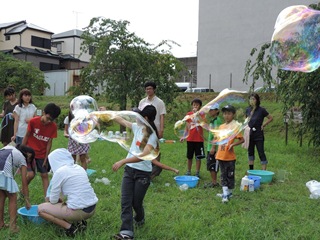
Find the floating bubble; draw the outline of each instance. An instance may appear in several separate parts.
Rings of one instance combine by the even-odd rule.
[[[70,103],[70,108],[74,116],[78,115],[79,117],[81,114],[85,114],[89,112],[89,113],[93,111],[98,111],[98,107],[97,103],[95,99],[89,96],[85,95],[81,95],[72,99],[72,100]]]
[[[320,11],[314,10],[302,5],[298,5],[294,6],[291,6],[281,11],[276,21],[275,28],[271,41],[272,42],[271,51],[271,58],[274,64],[278,66],[280,69],[293,71],[310,72],[315,71],[320,65],[320,53],[319,48],[320,36],[319,32],[320,22]]]
[[[154,160],[159,154],[159,142],[155,132],[149,124],[139,113],[132,111],[93,111],[98,108],[94,99],[88,96],[78,96],[76,101],[72,100],[73,112],[75,116],[71,122],[69,128],[69,136],[80,143],[90,143],[99,140],[104,140],[117,143],[123,148],[135,156],[143,160]],[[156,145],[148,152],[142,152],[149,139]],[[101,129],[101,122],[108,123],[108,127],[103,132]],[[115,130],[118,125],[122,125],[121,132],[119,128]],[[136,134],[133,133],[133,128]]]
[[[214,136],[212,143],[218,145],[226,144],[228,141],[236,137],[244,128],[248,123],[248,121],[241,123],[237,121],[233,120],[232,122],[228,123],[224,129],[210,129]]]
[[[245,96],[246,92],[239,91],[233,90],[225,89],[220,92],[218,96],[204,106],[197,112],[191,115],[186,115],[183,119],[176,122],[174,128],[175,133],[180,139],[184,139],[188,137],[190,131],[188,122],[193,122],[195,127],[200,126],[208,132],[212,132],[215,138],[212,141],[212,143],[217,145],[224,144],[237,135],[247,126],[249,119],[245,115],[243,108],[244,108],[243,104],[245,103]],[[228,129],[219,129],[219,127],[215,125],[210,124],[211,117],[209,111],[213,109],[217,109],[221,110],[222,107],[228,104],[232,104],[234,107],[239,106],[236,115],[236,120],[232,124],[228,124]],[[206,133],[204,133],[204,137],[206,140]],[[221,119],[223,117],[220,115]]]

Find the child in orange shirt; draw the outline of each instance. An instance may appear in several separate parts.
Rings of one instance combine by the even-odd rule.
[[[235,168],[236,156],[233,147],[242,144],[245,140],[240,132],[238,135],[231,139],[225,144],[219,145],[218,150],[215,158],[219,161],[219,165],[221,174],[221,184],[223,192],[222,194],[217,194],[217,196],[222,197],[222,202],[227,203],[232,195],[232,191],[235,185]],[[220,125],[219,129],[229,129],[235,122],[234,118],[236,111],[234,107],[230,105],[226,105],[226,106],[222,108],[223,116],[225,123]],[[236,142],[235,139],[239,139]]]

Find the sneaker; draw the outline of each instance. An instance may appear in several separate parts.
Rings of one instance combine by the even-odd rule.
[[[81,232],[86,230],[87,228],[87,222],[84,220],[81,221],[76,223],[76,225],[79,231]]]
[[[230,200],[229,199],[227,195],[223,195],[222,198],[222,203],[226,203]]]
[[[185,175],[190,176],[191,174],[190,170],[189,172],[188,170],[185,174]]]
[[[219,193],[215,195],[218,197],[219,197],[223,198],[225,195],[223,193]],[[226,196],[229,200],[232,196],[232,193],[230,193]]]
[[[130,235],[118,233],[119,234],[117,234],[112,237],[114,239],[121,240],[125,239],[128,240],[132,240],[135,238],[131,236]]]
[[[200,179],[200,173],[198,172],[194,175]]]
[[[65,230],[65,234],[69,237],[75,237],[75,236],[78,231],[78,227],[75,225],[73,224],[72,223],[70,228]]]

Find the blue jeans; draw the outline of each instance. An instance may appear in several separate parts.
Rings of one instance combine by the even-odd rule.
[[[22,144],[23,138],[23,137],[16,136],[15,143],[18,144]]]
[[[122,224],[121,226],[120,233],[129,235],[133,237],[133,219],[138,222],[144,220],[144,214],[143,201],[146,193],[150,184],[150,180],[151,172],[147,172],[139,170],[126,166],[124,172],[122,183],[122,187],[121,206],[122,210],[121,215]],[[135,217],[133,217],[133,209],[135,213]]]

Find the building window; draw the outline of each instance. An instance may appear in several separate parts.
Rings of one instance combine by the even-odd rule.
[[[53,42],[52,45],[52,47],[56,48],[58,53],[61,53],[62,51],[62,43],[60,42]]]
[[[35,47],[38,47],[47,49],[51,49],[51,41],[50,39],[42,38],[35,36],[31,36],[31,45]]]
[[[57,43],[57,51],[58,53],[62,52],[62,43]]]
[[[10,40],[10,35],[6,35],[8,36],[5,36],[5,40],[8,41]]]

